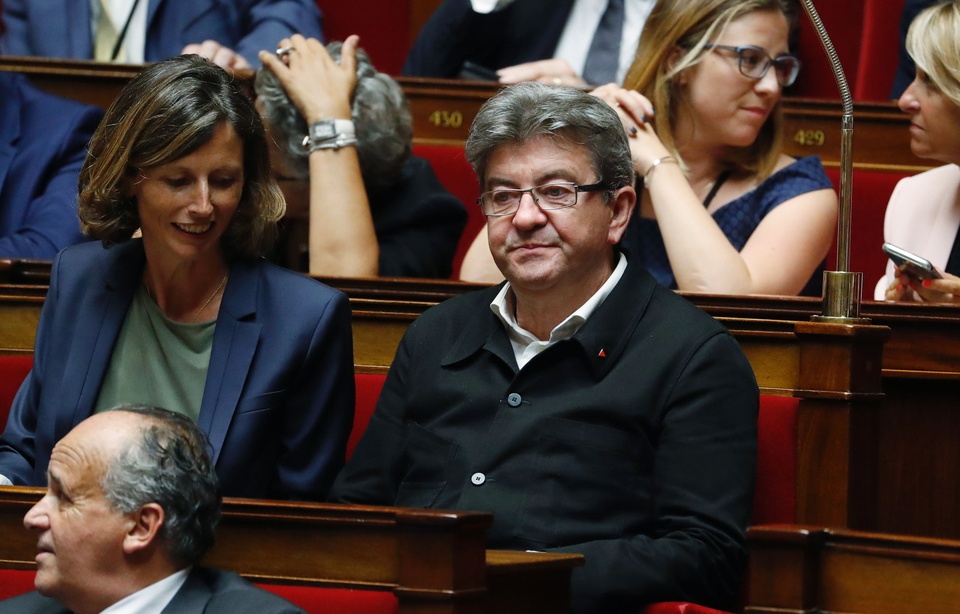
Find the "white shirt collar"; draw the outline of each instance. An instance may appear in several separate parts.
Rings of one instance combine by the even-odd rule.
[[[613,290],[622,277],[627,265],[625,254],[620,253],[617,264],[609,277],[604,283],[583,305],[568,316],[552,330],[549,338],[543,341],[519,325],[515,318],[513,306],[514,299],[510,283],[506,282],[490,305],[491,310],[504,324],[514,352],[518,367],[522,369],[532,358],[547,348],[562,340],[572,337]]]
[[[101,614],[160,614],[184,584],[190,571],[189,566],[134,593],[115,603],[101,612]]]

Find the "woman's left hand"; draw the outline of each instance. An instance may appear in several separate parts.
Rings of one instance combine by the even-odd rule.
[[[652,123],[654,112],[652,105],[649,100],[636,91],[623,88],[611,83],[592,90],[591,94],[608,103],[619,115],[626,131],[636,173],[643,175],[655,159],[662,158],[670,154],[658,137]]]
[[[359,40],[359,36],[351,35],[343,43],[339,63],[333,60],[321,42],[316,39],[307,39],[297,33],[279,43],[280,49],[290,49],[282,58],[266,51],[260,51],[259,58],[277,77],[285,91],[308,124],[323,119],[349,119],[351,115],[351,98],[356,85],[356,50]]]
[[[943,279],[914,280],[910,278],[909,286],[923,302],[940,303],[956,303],[960,302],[960,278],[947,273],[943,273]],[[903,274],[900,279],[906,281],[909,276]]]

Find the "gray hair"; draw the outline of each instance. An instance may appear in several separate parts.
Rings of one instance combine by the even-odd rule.
[[[376,71],[365,51],[357,49],[357,82],[351,103],[351,115],[356,128],[358,157],[364,184],[368,191],[375,192],[392,186],[412,151],[412,119],[407,101],[399,84],[388,75]],[[287,165],[299,179],[309,179],[309,152],[301,145],[309,126],[288,97],[276,76],[265,66],[257,71],[254,87],[263,109],[264,116],[277,138]],[[325,47],[334,60],[339,60],[342,43],[333,41]]]
[[[164,509],[165,518],[159,534],[174,561],[181,566],[195,565],[214,544],[214,531],[221,514],[221,499],[217,477],[207,449],[207,440],[194,422],[185,416],[165,409],[140,405],[122,405],[110,410],[141,414],[149,419],[140,431],[139,439],[119,453],[109,465],[100,482],[105,498],[115,509],[125,513],[133,512],[148,503],[157,503]]]
[[[608,104],[596,97],[574,88],[553,87],[533,82],[527,82],[503,88],[482,106],[471,127],[465,148],[466,157],[477,174],[483,190],[487,162],[491,154],[501,146],[522,144],[541,135],[586,148],[599,181],[604,182],[604,197],[608,202],[613,191],[621,187],[634,185],[634,172],[631,155],[624,128],[618,115]]]

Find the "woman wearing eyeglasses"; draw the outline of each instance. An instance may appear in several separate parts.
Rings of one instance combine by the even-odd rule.
[[[617,108],[628,132],[638,182],[645,187],[623,243],[629,254],[641,259],[660,284],[686,291],[735,294],[799,294],[810,280],[818,288],[819,274],[813,277],[831,245],[837,218],[837,198],[817,157],[794,159],[782,154],[781,90],[795,81],[800,62],[787,51],[791,12],[785,0],[658,0],[644,28],[635,59],[622,89],[610,84],[594,92]]]
[[[635,59],[622,89],[610,84],[595,92],[617,108],[628,132],[638,181],[645,188],[623,243],[629,253],[639,258],[662,285],[686,291],[737,294],[800,294],[809,280],[818,288],[820,275],[814,275],[832,243],[837,213],[837,198],[817,157],[794,159],[782,154],[781,90],[795,81],[800,63],[788,50],[791,11],[785,0],[659,0],[645,25]]]
[[[639,258],[662,285],[686,291],[733,294],[799,294],[809,281],[818,288],[820,274],[814,275],[830,247],[836,226],[837,198],[817,157],[794,159],[781,153],[781,90],[795,81],[800,62],[787,51],[791,11],[786,0],[658,0],[644,26],[634,63],[626,78],[624,89],[611,84],[593,91],[619,111],[629,136],[638,183],[645,187],[622,244],[631,258]],[[481,264],[483,257],[476,241],[464,262],[460,278],[472,281],[493,281],[492,271]]]

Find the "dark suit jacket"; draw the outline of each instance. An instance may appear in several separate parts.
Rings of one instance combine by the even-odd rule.
[[[223,495],[264,498],[323,499],[343,463],[345,444],[352,425],[354,398],[351,323],[347,297],[303,275],[260,261],[233,263],[220,307],[198,423],[209,438]],[[51,284],[38,325],[33,368],[14,399],[6,429],[0,439],[0,472],[16,484],[43,485],[53,444],[92,412],[119,332],[142,275],[145,260],[141,241],[133,240],[105,250],[99,243],[85,243],[62,251],[53,264]]]
[[[637,612],[645,602],[681,600],[724,608],[734,602],[746,556],[745,530],[750,518],[756,459],[757,386],[750,366],[735,340],[722,326],[677,295],[657,285],[638,264],[632,264],[613,291],[574,336],[543,351],[519,371],[505,329],[488,306],[499,288],[482,290],[447,301],[425,313],[410,326],[399,347],[371,422],[330,494],[333,501],[490,511],[495,513],[487,544],[493,548],[578,552],[586,556],[586,567],[574,571],[572,585],[574,612]]]
[[[470,61],[493,70],[525,62],[552,58],[575,0],[517,0],[506,9],[482,15],[473,11],[470,0],[445,0],[425,24],[407,58],[402,74],[412,76],[450,78],[458,76],[465,61]]]
[[[253,586],[234,573],[194,567],[184,584],[164,610],[162,614],[303,614],[303,610],[277,596]],[[70,614],[70,611],[54,600],[34,591],[0,602],[0,612],[7,614]]]
[[[440,184],[429,162],[412,155],[405,163],[395,184],[378,193],[369,194],[371,211],[379,247],[379,276],[427,277],[449,278],[452,273],[452,262],[468,217],[463,204]]]
[[[77,216],[77,185],[78,175],[86,155],[86,145],[103,114],[102,110],[47,94],[35,88],[21,75],[0,72],[0,196],[0,258],[29,258],[52,259],[59,249],[83,240]]]
[[[261,49],[274,50],[281,39],[297,32],[309,37],[321,38],[321,20],[319,11],[314,0],[149,0],[144,58],[148,63],[179,55],[185,45],[211,39],[233,49],[254,66],[260,65],[256,55]],[[93,56],[90,4],[89,0],[3,0],[3,17],[6,31],[0,40],[0,53],[11,55],[27,55],[90,60]]]

